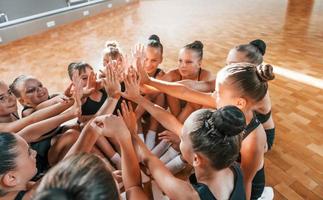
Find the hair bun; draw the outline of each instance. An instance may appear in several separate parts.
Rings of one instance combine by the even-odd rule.
[[[239,134],[244,130],[246,126],[246,122],[245,117],[243,113],[240,109],[235,106],[225,106],[221,108],[214,112],[212,117],[215,123],[215,126],[218,131],[224,136],[234,136]]]
[[[254,45],[253,46],[257,47],[257,49],[262,53],[260,54],[265,55],[266,49],[266,44],[263,40],[259,39],[257,39],[252,41],[248,44]]]
[[[256,71],[259,78],[262,82],[266,82],[274,79],[275,77],[273,70],[273,67],[271,65],[267,64],[265,65],[259,65],[256,67]]]
[[[151,35],[148,39],[149,40],[153,40],[159,43],[160,43],[160,39],[159,36],[158,36],[155,34]]]
[[[105,47],[109,48],[113,47],[111,48],[118,48],[119,44],[115,41],[108,41],[105,43]]]
[[[196,49],[201,49],[202,50],[204,46],[202,42],[197,40],[192,43],[191,44],[191,48]]]

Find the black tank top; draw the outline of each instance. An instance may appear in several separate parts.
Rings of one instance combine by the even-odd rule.
[[[82,106],[82,115],[92,115],[96,114],[96,113],[101,107],[104,103],[108,96],[107,95],[106,91],[103,89],[98,90],[102,93],[102,96],[99,102],[95,101],[88,97],[86,101]]]
[[[245,189],[243,183],[243,176],[240,168],[238,164],[236,163],[234,163],[230,168],[232,171],[234,175],[234,188],[231,194],[229,199],[232,200],[245,200],[246,195],[245,193]],[[208,186],[202,183],[198,183],[196,178],[195,174],[192,174],[189,179],[190,179],[190,182],[194,188],[198,193],[201,200],[216,200],[216,199],[211,191],[210,191]]]
[[[156,78],[158,74],[162,71],[160,68],[157,68],[153,76],[153,78]]]
[[[20,191],[15,198],[15,200],[22,200],[27,191]]]
[[[20,117],[14,113],[10,113],[18,120],[20,119]]]

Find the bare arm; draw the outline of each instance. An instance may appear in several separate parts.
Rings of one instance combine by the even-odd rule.
[[[41,136],[47,133],[63,123],[67,121],[76,117],[77,116],[72,108],[68,110],[68,111],[55,116],[36,123],[30,125],[26,127],[17,133],[18,134],[22,137],[28,142],[34,142],[38,140]]]
[[[66,154],[64,157],[64,159],[74,154],[82,152],[90,152],[92,149],[97,140],[100,136],[100,135],[97,130],[94,129],[91,123],[88,123],[83,129],[80,135],[77,140]]]
[[[161,107],[155,104],[154,104],[140,95],[139,90],[139,83],[136,77],[128,76],[127,76],[125,80],[126,92],[122,93],[123,97],[124,97],[131,100],[135,102],[139,105],[141,106],[148,112],[166,128],[179,135],[180,135],[181,131],[183,125],[171,114],[169,113]]]
[[[24,118],[20,119],[19,120],[7,123],[0,123],[0,130],[10,132],[17,132],[29,125],[40,121],[57,115],[65,110],[69,107],[71,106],[72,102],[68,103],[59,103],[43,109],[39,110]]]
[[[95,124],[96,128],[100,133],[100,134],[105,136],[109,138],[112,138],[116,140],[120,147],[121,152],[122,174],[123,183],[126,191],[127,199],[148,199],[142,189],[141,184],[141,179],[140,170],[137,158],[132,144],[131,135],[126,125],[121,116],[107,115],[103,116],[100,116],[94,119],[93,124]]]
[[[168,82],[151,78],[148,84],[154,87],[167,94],[186,101],[198,104],[209,107],[214,108],[216,107],[215,103],[215,99],[212,97],[211,93],[206,93],[195,90],[194,90],[183,85],[175,82]]]
[[[246,195],[247,199],[250,199],[251,195],[252,185],[252,181],[256,174],[262,162],[263,156],[263,148],[262,146],[262,150],[260,146],[255,139],[256,138],[247,138],[243,141],[242,145],[241,152],[242,161],[241,159],[241,167],[244,177],[243,175],[244,186],[245,184]],[[247,137],[254,137],[254,135],[250,135]]]
[[[176,82],[184,85],[189,88],[191,88],[198,91],[203,92],[207,92],[209,93],[214,92],[215,88],[215,80],[203,81],[185,80],[181,80]]]
[[[133,135],[133,142],[138,155],[139,153],[144,164],[148,167],[151,174],[154,179],[158,185],[167,196],[171,199],[187,200],[194,199],[200,199],[197,193],[191,185],[187,182],[176,178],[165,166],[160,160],[149,151],[145,145],[137,135]]]

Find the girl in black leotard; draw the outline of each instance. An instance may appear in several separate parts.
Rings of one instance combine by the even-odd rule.
[[[21,75],[16,78],[15,79],[10,86],[10,90],[13,92],[17,99],[23,107],[22,112],[22,117],[25,117],[29,115],[37,110],[47,107],[56,103],[61,102],[68,99],[65,95],[60,95],[56,94],[52,95],[49,95],[48,90],[39,80],[34,77],[25,75]]]
[[[188,44],[181,48],[179,52],[178,63],[178,67],[166,73],[162,80],[172,81],[171,82],[189,79],[195,81],[207,80],[211,79],[211,72],[202,68],[203,52],[203,45],[201,41],[195,41]],[[182,122],[195,110],[196,110],[202,107],[197,104],[190,103],[175,98],[171,96],[167,95],[167,104],[173,114]],[[179,154],[178,145],[175,141],[169,141],[173,144],[165,153],[165,150],[161,158],[161,159],[174,174],[182,170],[185,166],[183,160]],[[170,132],[162,132],[160,138],[163,139],[165,134],[171,135],[175,140],[179,141],[178,137]],[[155,151],[154,149],[154,153],[160,151],[160,146],[166,146],[165,140],[162,140],[161,145],[157,146]],[[158,153],[155,154],[158,155]]]
[[[179,52],[178,65],[177,69],[174,69],[167,72],[163,78],[163,80],[174,82],[174,81],[187,80],[187,79],[195,81],[207,81],[212,79],[212,75],[210,71],[203,69],[202,70],[203,50],[204,47],[201,41],[195,41],[188,44],[183,47]],[[179,120],[183,122],[189,115],[192,112],[201,107],[195,104],[187,105],[179,100],[171,96],[167,96],[167,101],[171,111],[174,115],[178,117]]]
[[[93,69],[89,64],[83,62],[71,63],[68,67],[68,73],[71,80],[72,80],[73,72],[77,70],[82,81],[82,87],[86,90],[90,90],[87,96],[83,97],[82,102],[82,116],[79,122],[86,122],[92,118],[99,110],[107,99],[109,94],[107,92],[103,87],[102,89],[102,83],[98,83],[94,74]],[[121,169],[121,162],[119,153],[115,151],[115,150],[110,143],[106,138],[99,138],[97,145],[102,152],[105,157],[109,158],[111,162],[115,165],[116,168]],[[109,96],[112,97],[112,95]]]
[[[252,63],[256,65],[259,65],[263,63],[263,57],[266,51],[266,45],[264,41],[258,39],[253,41],[248,44],[244,44],[236,46],[235,48],[231,49],[227,57],[227,64],[245,62]],[[275,127],[274,122],[272,118],[271,107],[271,102],[268,90],[267,93],[262,101],[258,102],[259,106],[256,109],[256,115],[259,120],[263,125],[265,129],[267,138],[268,149],[270,150],[274,142],[275,134]]]
[[[4,125],[4,129],[10,130],[10,124],[15,124],[19,127],[26,123],[26,127],[14,133],[5,132],[1,131],[0,136],[0,155],[1,159],[0,166],[0,198],[4,197],[9,200],[14,199],[21,199],[25,191],[29,190],[32,184],[30,181],[38,171],[37,161],[36,151],[27,143],[37,142],[38,139],[47,132],[63,122],[73,119],[78,115],[78,110],[80,110],[80,101],[78,97],[78,101],[74,101],[74,105],[71,108],[72,102],[59,103],[35,112],[28,116],[22,119],[15,119],[15,121],[7,122],[7,127]],[[62,146],[60,151],[55,152],[63,157],[66,153],[64,150],[68,149],[75,141],[68,146]],[[6,101],[14,104],[15,98],[10,97]],[[4,88],[0,87],[0,94],[2,93]],[[3,111],[4,106],[1,103],[0,107]],[[32,121],[33,123],[28,125],[27,121]],[[44,119],[40,119],[40,116],[47,117]],[[78,88],[75,93],[80,94]],[[67,139],[66,137],[62,137],[62,140]],[[10,111],[7,107],[6,112]],[[57,147],[53,149],[60,149]],[[76,97],[81,95],[75,95]]]
[[[163,60],[163,46],[161,42],[160,43],[160,38],[156,35],[152,35],[148,38],[148,42],[145,51],[144,69],[150,77],[161,79],[165,74],[163,70],[159,67]],[[146,111],[139,106],[136,108],[136,112],[138,119],[138,123],[140,128],[139,133],[140,137],[144,138],[144,132],[146,133],[145,136],[146,136],[144,140],[146,144],[149,149],[153,149],[155,147],[156,137],[156,133],[159,128],[158,122],[147,113],[144,112]],[[142,88],[141,92],[145,95],[146,98],[160,106],[165,107],[165,98],[164,94],[157,92],[152,92],[145,88]]]
[[[105,43],[105,47],[103,51],[103,67],[105,67],[101,70],[100,71],[99,77],[102,78],[105,76],[104,74],[106,70],[105,68],[108,67],[113,61],[116,65],[117,72],[118,74],[122,92],[126,89],[122,80],[123,77],[121,76],[125,71],[125,62],[126,62],[121,49],[117,41],[108,41]],[[121,108],[121,104],[124,99],[121,96],[113,113],[113,114],[117,115],[117,110],[120,110]]]
[[[268,65],[260,65],[256,66],[248,63],[235,63],[222,68],[217,75],[215,91],[214,95],[216,99],[216,106],[219,108],[226,105],[236,105],[243,111],[246,117],[248,125],[244,133],[244,137],[241,150],[241,166],[244,176],[244,181],[246,189],[247,199],[258,199],[261,195],[265,186],[264,167],[264,154],[267,150],[266,134],[258,119],[253,111],[257,105],[257,103],[263,99],[267,92],[268,85],[267,81],[274,79],[274,76],[272,66]]]

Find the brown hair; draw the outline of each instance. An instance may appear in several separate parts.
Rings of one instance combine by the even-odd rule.
[[[234,106],[226,106],[217,110],[205,109],[201,109],[192,113],[189,117],[190,118],[189,122],[193,122],[189,125],[185,122],[185,126],[190,126],[190,137],[192,145],[194,152],[199,152],[203,154],[208,158],[212,165],[215,169],[220,170],[229,167],[238,157],[240,151],[242,138],[242,133],[245,128],[246,124],[244,115],[240,109]]]
[[[0,155],[1,160],[0,165],[0,178],[2,178],[2,174],[3,175],[9,171],[15,169],[17,165],[16,164],[16,158],[18,157],[17,140],[13,133],[5,132],[0,132],[0,150],[1,148]],[[0,197],[5,195],[9,192],[7,191],[6,191],[0,187]]]
[[[257,65],[262,64],[263,60],[263,56],[265,55],[266,49],[266,44],[263,40],[257,39],[252,41],[248,44],[244,44],[236,46],[235,48],[237,51],[245,53],[246,57],[248,58],[248,62]]]
[[[82,153],[80,154],[74,155],[60,162],[47,173],[42,180],[37,190],[34,200],[45,200],[56,199],[58,195],[62,200],[66,199],[93,200],[103,200],[108,199],[115,200],[119,200],[119,195],[115,180],[103,161],[98,157],[93,154]]]
[[[148,44],[146,44],[150,47],[156,48],[160,49],[160,53],[163,54],[163,46],[160,41],[160,38],[156,35],[155,34],[151,35],[148,39]]]
[[[70,79],[72,80],[74,70],[78,70],[79,73],[84,72],[85,72],[86,68],[88,68],[92,70],[94,69],[87,63],[83,62],[81,62],[73,63],[75,62],[71,63],[68,66],[68,74]]]
[[[14,80],[9,86],[10,91],[18,98],[21,96],[20,92],[17,87],[20,82],[25,81],[33,77],[25,75],[21,75],[17,77]]]
[[[221,82],[221,80],[226,82],[235,88],[237,92],[243,97],[247,97],[257,102],[264,98],[267,92],[268,88],[268,81],[273,80],[275,77],[272,66],[268,64],[264,65],[258,65],[258,66],[248,63],[234,63],[223,68],[219,71],[218,76],[220,77],[216,80]]]
[[[204,46],[202,42],[200,41],[195,41],[193,42],[188,44],[183,47],[183,48],[195,51],[197,54],[198,52],[199,60],[201,60],[203,59],[203,48]]]

